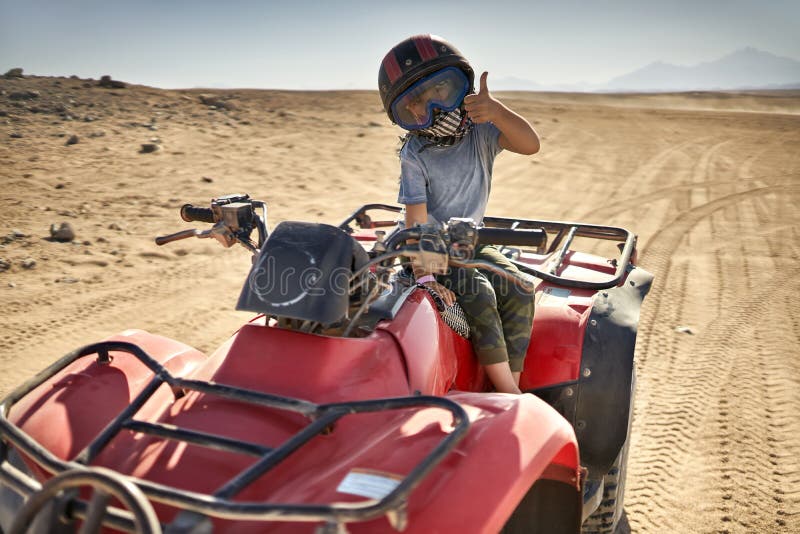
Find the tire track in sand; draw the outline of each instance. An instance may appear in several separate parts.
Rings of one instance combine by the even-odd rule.
[[[795,334],[789,330],[779,335],[768,324],[749,321],[753,315],[777,320],[790,310],[787,297],[799,290],[797,282],[785,275],[764,292],[743,300],[737,297],[738,287],[727,293],[727,307],[696,340],[673,337],[674,342],[661,345],[641,368],[648,381],[641,384],[635,416],[635,439],[626,507],[629,519],[637,532],[679,532],[697,529],[700,517],[709,532],[797,532],[800,527],[800,473],[796,459],[800,454],[800,424],[794,411],[800,400],[800,365],[781,351]],[[680,304],[675,304],[665,315],[680,316]],[[722,274],[731,274],[741,266],[732,265]]]
[[[770,258],[767,241],[748,234],[747,220],[757,217],[756,203],[768,198],[771,205],[788,202],[780,193],[799,191],[797,185],[763,187],[729,195],[683,213],[653,236],[643,248],[643,265],[656,272],[658,285],[643,309],[641,341],[638,357],[640,369],[626,508],[633,532],[800,532],[800,471],[796,459],[800,454],[800,425],[794,412],[800,401],[800,362],[780,352],[797,338],[796,326],[776,327],[793,315],[793,297],[800,289],[791,267],[794,263],[791,252]],[[707,285],[706,294],[716,294],[707,311],[715,317],[693,336],[677,335],[672,328],[684,322],[687,300],[694,298]],[[717,248],[707,253],[708,272],[697,272],[697,259],[684,252],[698,239],[696,225],[714,216],[728,219],[725,208],[734,209],[733,224],[713,224],[710,242]],[[780,231],[785,239],[793,239],[791,224]]]

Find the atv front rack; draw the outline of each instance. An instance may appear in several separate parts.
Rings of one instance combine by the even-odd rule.
[[[89,465],[115,436],[125,429],[171,440],[254,456],[254,463],[225,483],[212,494],[192,492],[138,478],[120,475],[137,486],[147,498],[182,510],[169,532],[179,520],[183,524],[204,521],[209,517],[233,520],[323,522],[332,532],[341,532],[347,522],[366,521],[385,515],[394,529],[403,530],[406,524],[405,503],[410,493],[465,435],[469,426],[467,414],[459,404],[444,398],[428,396],[403,397],[327,404],[315,404],[304,400],[278,396],[211,382],[184,379],[172,375],[166,368],[135,344],[117,341],[89,345],[68,354],[15,390],[0,403],[0,479],[25,498],[41,490],[42,484],[10,461],[10,445],[45,471],[57,475],[70,470],[94,470]],[[329,430],[338,419],[351,414],[430,407],[440,408],[451,412],[454,427],[399,483],[393,490],[382,498],[360,502],[319,505],[232,501],[235,496],[314,437]],[[97,365],[109,364],[112,351],[128,353],[135,356],[154,373],[153,378],[120,414],[112,420],[73,460],[64,462],[7,419],[10,409],[22,398],[79,358],[97,354]],[[177,399],[189,390],[303,415],[311,421],[308,425],[276,448],[178,427],[136,420],[134,416],[162,384],[168,384]],[[130,515],[119,509],[107,508],[103,521],[109,527],[130,532],[135,530]],[[88,504],[74,499],[69,505],[73,515],[83,520],[86,516]]]
[[[608,289],[620,285],[629,270],[631,262],[636,260],[636,236],[624,228],[582,223],[486,216],[483,220],[483,226],[487,228],[497,228],[527,230],[542,229],[542,241],[538,244],[536,253],[551,255],[547,270],[542,270],[520,261],[511,260],[521,271],[548,282],[566,287],[596,290]],[[579,280],[563,277],[556,274],[566,259],[573,241],[577,237],[619,242],[620,256],[610,261],[615,267],[615,272],[610,279],[601,281]],[[363,229],[371,229],[398,225],[398,220],[374,220],[368,213],[374,210],[400,214],[404,211],[402,207],[388,204],[366,204],[354,212],[338,226],[350,234],[353,230],[350,225],[354,223]],[[547,247],[547,239],[550,234],[554,236]]]

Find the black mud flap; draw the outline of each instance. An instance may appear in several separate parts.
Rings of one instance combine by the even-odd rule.
[[[581,453],[581,464],[588,469],[590,479],[601,478],[608,472],[626,440],[630,405],[635,343],[642,300],[650,290],[653,275],[639,268],[633,268],[621,286],[599,291],[595,296],[584,339],[580,372],[575,399],[575,409],[573,422]]]

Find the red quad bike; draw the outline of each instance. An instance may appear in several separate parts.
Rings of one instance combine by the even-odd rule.
[[[123,531],[146,533],[265,532],[352,533],[614,532],[621,518],[634,386],[634,346],[641,303],[654,277],[635,265],[635,236],[622,228],[487,216],[481,228],[466,219],[396,230],[399,206],[365,204],[339,226],[283,221],[268,235],[265,204],[242,194],[213,199],[210,208],[183,206],[182,219],[213,224],[209,231],[187,230],[155,240],[160,244],[192,236],[217,238],[226,247],[239,242],[255,255],[236,308],[259,313],[209,356],[182,343],[140,330],[128,330],[70,353],[12,392],[0,405],[0,529],[6,533]],[[508,281],[536,292],[537,310],[521,383],[525,395],[496,394],[473,354],[461,308],[448,307],[407,275],[409,261],[421,262],[441,272],[450,266],[493,267],[471,260],[477,244],[496,244],[523,272]],[[612,258],[592,252],[606,246]],[[582,242],[590,251],[576,251]]]

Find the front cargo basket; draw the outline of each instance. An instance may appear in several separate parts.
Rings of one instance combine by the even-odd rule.
[[[125,342],[109,341],[90,345],[70,353],[15,390],[0,403],[0,479],[25,498],[42,489],[39,482],[19,469],[10,459],[11,447],[49,473],[56,475],[71,470],[92,470],[89,465],[115,436],[124,429],[182,442],[253,456],[254,462],[211,494],[192,492],[134,477],[123,476],[136,485],[148,499],[186,511],[176,517],[184,521],[190,516],[202,520],[208,517],[232,520],[321,522],[334,530],[347,523],[365,521],[385,515],[395,529],[402,530],[406,523],[405,504],[409,494],[466,434],[470,422],[461,405],[444,398],[428,396],[403,397],[316,405],[304,400],[278,396],[211,382],[185,379],[175,376],[137,345]],[[371,412],[433,407],[449,411],[453,419],[453,429],[383,498],[361,502],[320,505],[232,501],[241,491],[345,415]],[[112,351],[131,353],[154,373],[152,379],[122,412],[116,417],[72,460],[65,461],[58,458],[11,422],[8,417],[11,407],[27,394],[79,358],[97,354],[97,362],[108,362]],[[309,419],[309,424],[276,448],[183,428],[138,420],[133,417],[162,384],[168,384],[177,397],[190,390],[243,402],[301,414]],[[131,532],[135,528],[129,514],[110,507],[105,514],[105,525]],[[85,516],[87,503],[76,500],[69,507],[77,518]]]

